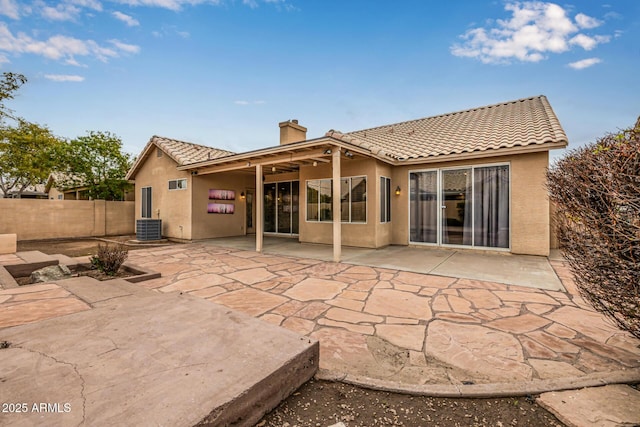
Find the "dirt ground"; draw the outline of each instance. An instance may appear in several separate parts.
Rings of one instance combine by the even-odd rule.
[[[414,396],[365,389],[345,384],[311,380],[258,423],[258,427],[287,427],[302,426],[329,427],[341,422],[347,427],[362,426],[440,426],[444,427],[465,426],[564,426],[554,416],[534,403],[534,397],[490,399],[455,399]]]
[[[62,254],[73,257],[92,255],[96,255],[99,244],[105,244],[113,242],[126,242],[136,238],[133,234],[128,236],[110,236],[103,239],[86,238],[78,239],[63,239],[43,240],[17,241],[17,251],[30,251],[37,250],[47,254]],[[151,244],[141,244],[137,245],[131,245],[127,247],[132,250],[151,247],[159,245]],[[168,242],[161,245],[178,244]]]
[[[536,404],[533,396],[514,398],[488,399],[460,399],[423,397],[376,391],[340,383],[311,380],[260,421],[257,427],[329,427],[341,422],[347,427],[364,426],[439,426],[443,427],[458,426],[556,426],[560,427],[565,426],[550,413]],[[96,254],[99,245],[106,242],[95,239],[66,239],[62,240],[30,241],[18,242],[18,251],[38,250],[48,254],[60,253],[69,256],[82,256]],[[133,240],[134,236],[108,237],[108,241],[121,241]],[[131,246],[130,250],[140,249],[140,246]]]

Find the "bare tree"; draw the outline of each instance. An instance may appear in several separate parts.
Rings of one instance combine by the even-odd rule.
[[[640,339],[640,116],[634,127],[615,134],[606,135],[594,143],[571,151],[553,166],[548,173],[548,185],[551,199],[556,203],[557,211],[556,224],[559,244],[574,274],[579,291],[597,310],[604,313],[623,329]]]

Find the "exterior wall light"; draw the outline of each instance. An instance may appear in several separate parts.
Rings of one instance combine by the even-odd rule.
[[[395,193],[398,197],[401,193],[401,189],[400,186],[397,186],[395,190]]]
[[[349,150],[345,151],[345,153],[344,153],[346,157],[350,159],[353,158],[354,154],[349,151],[347,151]]]
[[[245,193],[243,192],[240,193],[240,198],[243,199],[245,199]]]

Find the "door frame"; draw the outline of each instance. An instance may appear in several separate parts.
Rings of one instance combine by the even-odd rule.
[[[256,234],[256,202],[255,204],[256,190],[253,188],[246,188],[245,191],[245,234]],[[249,227],[248,220],[249,222],[249,214],[248,210],[249,208],[248,204],[251,204],[250,208],[251,210],[251,221],[252,227]]]
[[[512,165],[510,161],[504,162],[484,163],[434,168],[425,168],[408,170],[407,175],[407,187],[410,192],[410,177],[411,173],[427,172],[436,172],[437,176],[437,220],[436,243],[424,242],[415,242],[411,240],[411,194],[408,195],[407,202],[407,227],[408,231],[407,236],[409,245],[415,245],[450,248],[487,250],[505,252],[511,252],[513,231],[512,224],[513,213],[512,206]],[[471,201],[474,197],[474,168],[501,166],[505,166],[509,166],[509,198],[508,202],[509,208],[509,245],[507,248],[476,246],[474,244],[474,231],[472,226],[472,245],[464,245],[446,244],[442,243],[442,215],[443,198],[442,191],[442,171],[462,169],[471,169],[472,177],[472,184]],[[472,202],[472,219],[474,214],[474,205]]]

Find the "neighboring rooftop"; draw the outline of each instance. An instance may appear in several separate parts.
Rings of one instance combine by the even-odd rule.
[[[345,133],[330,130],[326,135],[370,150],[375,153],[397,160],[413,159],[485,151],[522,146],[552,144],[559,148],[567,145],[567,137],[557,118],[545,96],[536,96],[447,114]]]

